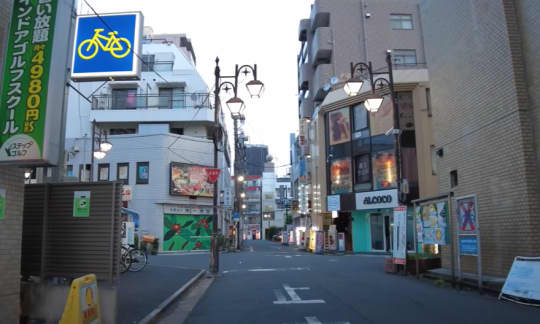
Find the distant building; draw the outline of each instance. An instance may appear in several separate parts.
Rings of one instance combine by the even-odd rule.
[[[263,172],[264,172],[264,168],[268,154],[268,146],[264,145],[254,144],[246,144],[245,147],[247,166],[247,176],[262,176]]]

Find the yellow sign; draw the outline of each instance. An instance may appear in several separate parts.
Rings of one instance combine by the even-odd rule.
[[[101,320],[99,304],[98,290],[96,277],[93,273],[76,279],[72,283],[63,314],[59,324],[100,324]]]
[[[78,53],[79,57],[85,60],[89,60],[96,56],[100,48],[104,51],[109,52],[113,57],[118,58],[122,58],[129,54],[131,47],[130,41],[125,38],[117,38],[118,31],[108,32],[109,38],[99,34],[105,29],[98,28],[94,30],[94,34],[91,39],[87,39],[81,42],[78,48]],[[101,40],[106,41],[104,46]],[[118,54],[116,53],[118,50]]]

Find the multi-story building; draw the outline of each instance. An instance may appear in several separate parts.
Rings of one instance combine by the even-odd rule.
[[[539,186],[539,110],[540,94],[539,87],[540,23],[539,18],[540,2],[533,0],[491,0],[459,1],[428,0],[419,2],[430,78],[434,143],[433,166],[425,166],[439,177],[437,185],[440,192],[454,191],[454,197],[475,196],[483,274],[505,278],[515,256],[538,256],[540,252]],[[461,262],[464,272],[476,273],[476,257],[463,256]],[[450,251],[446,246],[442,250],[444,267],[449,268],[451,264]]]
[[[261,228],[262,193],[262,176],[247,176],[243,186],[243,191],[245,194],[245,198],[243,199],[243,203],[247,208],[242,209],[243,225],[243,234],[246,239],[255,239],[260,238]]]
[[[371,62],[375,72],[387,72],[386,57],[387,50],[392,50],[392,66],[395,88],[398,94],[399,120],[401,127],[400,143],[402,177],[408,184],[409,194],[401,197],[401,203],[409,206],[412,199],[433,195],[436,190],[436,178],[424,163],[430,159],[431,127],[429,100],[429,82],[422,38],[422,25],[420,21],[417,0],[346,0],[340,1],[316,0],[312,6],[310,18],[301,20],[299,28],[300,52],[298,56],[299,111],[300,123],[299,145],[307,166],[306,181],[298,186],[299,198],[308,201],[300,209],[306,210],[313,230],[327,230],[331,224],[336,225],[338,232],[345,232],[346,249],[355,252],[388,252],[391,248],[391,231],[393,220],[393,210],[398,204],[394,136],[386,136],[394,125],[393,106],[388,95],[377,113],[368,113],[363,104],[371,90],[369,86],[363,88],[358,96],[348,97],[343,88],[344,83],[350,78],[350,63]],[[388,203],[380,204],[375,208],[363,203],[365,197],[377,197],[382,195],[393,197]],[[409,207],[408,220],[408,249],[414,249],[412,232],[413,212]],[[338,218],[332,219],[330,210],[338,211]],[[338,203],[328,208],[328,200]]]
[[[275,199],[276,203],[275,222],[274,226],[278,227],[282,227],[287,224],[291,224],[292,220],[291,203],[292,205],[292,196],[291,177],[277,177],[275,191],[276,189]]]
[[[205,168],[213,168],[214,154],[213,138],[214,112],[210,103],[208,87],[197,71],[195,53],[190,40],[184,34],[154,34],[150,28],[145,28],[144,42],[141,55],[144,62],[140,80],[78,83],[75,86],[79,92],[91,98],[90,103],[74,91],[70,91],[66,143],[66,175],[75,177],[82,181],[119,181],[125,183],[125,190],[132,193],[124,197],[124,209],[135,222],[140,232],[154,235],[159,238],[161,251],[171,251],[209,248],[210,222],[213,212],[213,185],[208,183]],[[218,167],[221,171],[218,181],[218,227],[224,234],[232,223],[232,188],[230,180],[230,167],[229,146],[225,144],[218,154]],[[106,157],[91,164],[93,126],[96,134],[112,143],[112,148]],[[163,237],[174,228],[178,235]],[[197,228],[185,224],[204,224]],[[223,143],[229,143],[225,134]]]
[[[245,144],[245,152],[247,167],[246,166],[248,176],[262,176],[263,172],[264,172],[264,168],[268,154],[268,146],[264,145],[256,144]]]

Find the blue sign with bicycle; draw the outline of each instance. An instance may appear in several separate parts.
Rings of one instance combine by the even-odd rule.
[[[142,20],[142,13],[105,14],[97,16],[78,16],[76,25],[71,78],[77,81],[116,80],[139,79],[142,54],[141,56]]]

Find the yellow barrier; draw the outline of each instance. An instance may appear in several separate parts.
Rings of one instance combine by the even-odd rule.
[[[76,279],[72,283],[62,317],[59,324],[101,324],[101,318],[100,314],[98,290],[96,277],[93,273]]]

